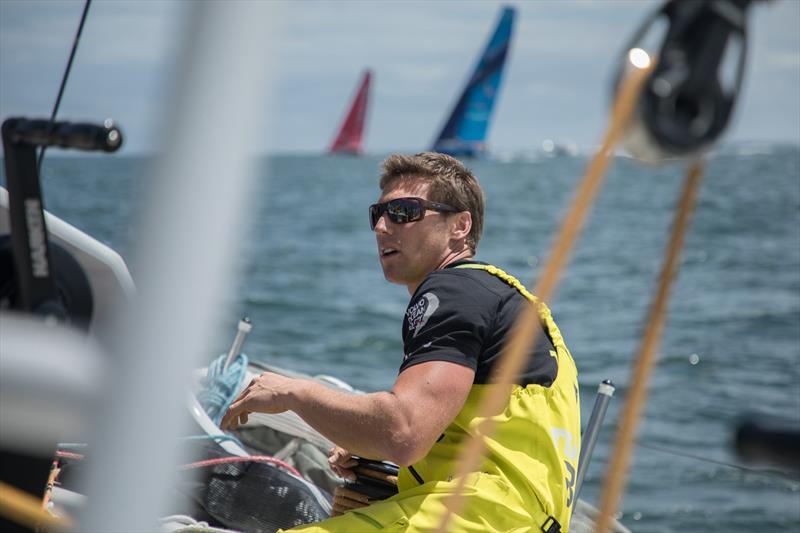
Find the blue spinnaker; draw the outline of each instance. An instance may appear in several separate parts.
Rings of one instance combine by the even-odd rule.
[[[486,136],[494,104],[498,94],[512,35],[515,10],[511,7],[504,7],[499,21],[495,30],[477,64],[472,75],[432,148],[433,151],[445,153],[455,156],[475,157],[484,153],[486,149]]]

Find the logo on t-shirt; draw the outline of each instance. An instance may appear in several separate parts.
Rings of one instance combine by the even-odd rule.
[[[439,306],[439,299],[434,293],[428,292],[423,295],[415,304],[408,308],[406,315],[408,327],[408,331],[413,331],[414,338],[424,326]]]

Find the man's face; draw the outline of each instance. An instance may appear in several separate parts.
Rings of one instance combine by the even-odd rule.
[[[404,224],[397,224],[388,219],[384,212],[374,228],[379,256],[385,278],[390,282],[406,285],[412,294],[428,274],[440,267],[450,251],[450,226],[447,220],[446,214],[428,209],[421,220]],[[385,202],[396,198],[413,197],[428,199],[429,184],[420,180],[404,179],[392,184],[384,190],[378,202]]]

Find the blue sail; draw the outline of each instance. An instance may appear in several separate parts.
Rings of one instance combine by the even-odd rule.
[[[483,154],[486,149],[485,140],[494,103],[500,87],[504,66],[510,45],[515,14],[515,8],[504,6],[499,22],[482,55],[474,71],[437,139],[433,144],[432,151],[445,153],[455,156],[475,157]]]

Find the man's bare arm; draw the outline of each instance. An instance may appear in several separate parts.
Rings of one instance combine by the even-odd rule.
[[[376,459],[389,460],[401,465],[411,464],[424,456],[461,409],[468,394],[474,378],[474,371],[467,367],[443,361],[430,361],[409,367],[399,375],[391,391],[359,395],[337,390],[313,381],[293,379],[269,373],[256,378],[231,406],[223,419],[221,426],[235,425],[245,419],[248,412],[271,412],[294,411],[319,432],[335,443],[354,454]]]

